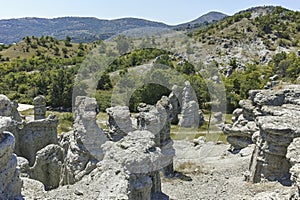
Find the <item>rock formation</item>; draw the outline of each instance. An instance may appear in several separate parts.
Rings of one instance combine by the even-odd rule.
[[[255,117],[253,113],[257,112],[255,107],[250,99],[247,100],[240,100],[239,104],[241,108],[236,109],[233,113],[233,119],[232,117],[233,124],[225,124],[223,128],[223,132],[224,132],[227,138],[227,141],[232,145],[232,149],[234,150],[238,150],[244,148],[250,144],[252,144],[252,135],[259,130],[255,122]],[[252,93],[255,94],[255,91],[251,91],[250,98]]]
[[[34,120],[36,120],[45,119],[46,113],[46,98],[44,96],[40,95],[36,97],[35,97],[33,101],[34,107]]]
[[[198,128],[199,124],[202,124],[198,122],[200,118],[203,119],[203,117],[200,117],[199,114],[199,106],[197,102],[197,99],[189,82],[187,81],[186,80],[182,95],[182,102],[181,117],[179,121],[179,126],[187,128],[192,128],[190,127]]]
[[[249,169],[249,173],[246,178],[247,180],[255,183],[263,180],[278,181],[286,185],[290,184],[290,172],[291,164],[286,157],[288,146],[292,143],[293,139],[300,136],[299,116],[300,112],[300,85],[284,85],[279,88],[274,88],[270,90],[263,90],[251,91],[249,99],[241,102],[242,110],[235,111],[235,113],[240,114],[235,124],[230,128],[235,132],[230,134],[228,138],[233,137],[240,138],[240,141],[235,141],[234,145],[238,144],[240,148],[248,143],[251,133],[252,135],[252,139],[255,144],[255,148],[253,152]],[[246,143],[242,143],[245,139]],[[229,139],[229,142],[234,141]]]
[[[164,199],[168,199],[168,197],[161,192],[161,183],[159,173],[162,165],[169,159],[169,155],[165,155],[159,147],[156,147],[154,134],[145,130],[143,131],[136,131],[130,132],[120,140],[116,142],[112,141],[108,141],[102,145],[105,154],[102,161],[99,162],[94,170],[89,174],[85,176],[79,181],[71,185],[60,187],[38,196],[41,199],[54,199],[58,197],[62,199],[120,199],[137,200]]]
[[[21,156],[28,159],[30,166],[34,165],[36,154],[38,151],[50,144],[58,144],[57,135],[58,118],[54,115],[49,115],[48,118],[26,122],[23,122],[22,125],[10,127],[10,129],[16,130],[15,136],[17,139],[17,141],[15,149],[15,153],[19,156]]]
[[[51,144],[42,149],[37,152],[35,161],[34,166],[29,169],[29,174],[30,178],[37,180],[43,183],[44,186],[46,190],[48,190],[56,188],[59,186],[61,176],[61,172],[64,160],[64,153],[63,149],[59,146],[54,144]]]
[[[0,199],[15,199],[21,197],[21,192],[22,182],[19,176],[19,171],[16,169],[17,165],[17,158],[15,154],[13,154],[14,149],[15,139],[11,133],[4,131],[9,125],[11,118],[7,117],[0,116],[0,173]],[[11,113],[10,109],[9,104],[4,103],[7,99],[3,96],[1,96],[0,105],[0,111],[1,115],[7,116]]]
[[[13,134],[15,138],[15,148],[14,152],[19,156],[26,158],[29,162],[30,166],[34,165],[35,160],[36,152],[50,144],[57,144],[57,132],[58,120],[56,116],[51,114],[45,119],[45,113],[46,109],[45,104],[45,100],[43,96],[40,96],[34,99],[35,107],[35,119],[39,119],[27,122],[22,119],[17,109],[18,105],[17,102],[12,102],[5,96],[1,95],[1,103],[3,110],[1,114],[3,116],[9,116],[11,119],[11,124],[6,129]]]
[[[96,123],[97,108],[97,103],[95,98],[92,98],[80,96],[76,98],[75,105],[75,118],[73,127],[77,140],[81,140],[83,146],[98,160],[102,160],[103,156],[103,152],[101,146],[103,143],[107,141],[107,137],[102,130]]]
[[[170,103],[169,98],[164,96],[157,102],[156,106],[147,105],[143,103],[139,105],[138,109],[140,113],[139,114],[139,126],[140,130],[147,130],[152,132],[155,136],[155,140],[156,146],[160,148],[165,155],[169,155],[169,157],[166,161],[162,166],[164,169],[164,174],[168,176],[173,175],[173,163],[172,159],[175,153],[173,147],[172,148],[173,143],[170,137],[170,131],[172,107]]]
[[[177,85],[175,85],[172,87],[172,91],[169,96],[169,100],[171,105],[172,105],[172,109],[171,116],[172,120],[171,123],[175,125],[177,125],[179,122],[178,114],[179,115],[181,111],[181,106],[179,100],[181,97],[179,89]]]
[[[100,146],[108,140],[101,129],[99,127],[96,122],[96,116],[97,114],[96,109],[97,107],[96,100],[93,98],[79,96],[76,98],[74,111],[75,113],[75,119],[73,129],[73,131],[63,134],[60,139],[60,145],[64,150],[65,158],[64,163],[62,167],[62,171],[60,183],[61,185],[72,184],[82,179],[82,177],[90,173],[96,167],[96,163],[103,159],[104,153]]]
[[[300,196],[300,137],[296,138],[294,138],[291,144],[288,146],[287,153],[286,157],[291,165],[291,167],[289,171],[291,175],[291,178],[290,178],[292,182],[294,187],[295,187],[297,192],[294,194],[299,200]]]
[[[131,117],[130,112],[128,107],[124,106],[115,106],[117,107],[113,107],[106,109],[106,111],[109,116],[108,122],[109,128],[109,136],[111,140],[116,141],[120,140],[122,138],[126,135],[133,130]]]

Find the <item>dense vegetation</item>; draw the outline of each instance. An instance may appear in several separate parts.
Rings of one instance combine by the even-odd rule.
[[[72,43],[68,36],[64,41],[59,41],[52,37],[46,37],[37,38],[35,37],[25,37],[22,42],[15,45],[9,46],[2,45],[0,53],[1,57],[0,68],[0,79],[1,77],[0,89],[1,93],[6,94],[11,99],[17,99],[21,103],[32,103],[33,98],[37,95],[41,94],[46,96],[48,105],[55,107],[62,106],[67,107],[71,107],[72,92],[74,76],[76,74],[80,64],[83,60],[85,55],[90,49],[92,45],[76,44]]]

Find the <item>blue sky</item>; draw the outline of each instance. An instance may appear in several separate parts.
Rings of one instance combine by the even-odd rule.
[[[300,11],[300,0],[203,0],[126,0],[48,0],[2,0],[0,15],[0,19],[27,17],[45,17],[50,18],[66,16],[86,16],[96,17],[102,19],[114,19],[124,17],[136,17],[163,22],[169,24],[178,24],[192,20],[210,11],[219,11],[231,15],[241,10],[251,7],[261,5],[280,5],[287,8]]]

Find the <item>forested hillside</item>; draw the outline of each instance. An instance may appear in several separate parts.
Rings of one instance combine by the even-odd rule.
[[[151,63],[155,69],[156,64],[162,64],[182,74],[185,79],[190,81],[196,93],[201,109],[208,109],[211,102],[207,86],[216,82],[211,78],[205,78],[201,76],[201,70],[219,69],[213,73],[219,73],[226,89],[228,113],[237,107],[240,99],[247,98],[249,89],[260,89],[268,84],[269,78],[277,75],[276,81],[296,82],[300,74],[300,58],[298,54],[300,47],[300,13],[279,7],[259,7],[246,10],[225,18],[206,27],[199,28],[192,32],[185,32],[190,38],[195,40],[195,44],[184,44],[188,47],[187,52],[195,52],[201,66],[194,66],[180,56],[175,56],[175,52],[152,48],[145,48],[147,43],[170,43],[175,49],[181,47],[176,38],[172,41],[157,41],[153,38],[149,38],[139,41],[140,49],[127,53],[113,61],[105,70],[104,74],[98,80],[96,97],[101,110],[105,110],[110,104],[110,97],[118,79],[127,73],[129,69],[143,69],[143,65]],[[0,92],[7,95],[11,99],[15,99],[22,103],[32,103],[32,99],[37,95],[41,94],[46,96],[48,106],[70,108],[72,104],[72,92],[75,77],[81,64],[91,50],[97,47],[99,53],[105,53],[112,56],[117,53],[124,54],[134,41],[120,37],[116,39],[116,50],[106,46],[101,40],[90,43],[74,43],[71,37],[65,37],[62,41],[50,36],[44,36],[38,37],[28,36],[23,38],[21,42],[14,44],[0,46],[0,71],[1,75]],[[161,95],[168,95],[169,89],[153,84],[148,84],[137,90],[133,95],[130,101],[130,110],[135,111],[138,102],[155,103]],[[167,77],[171,74],[158,69],[155,72],[157,76]],[[179,80],[171,80],[175,83]],[[126,47],[126,51],[121,49]]]

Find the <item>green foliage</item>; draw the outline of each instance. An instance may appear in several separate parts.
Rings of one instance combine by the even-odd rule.
[[[100,111],[105,112],[105,109],[111,107],[111,102],[112,90],[97,90],[95,96],[96,100],[98,104],[99,108]]]
[[[151,83],[143,86],[143,87],[136,90],[131,97],[130,101],[129,102],[129,107],[131,111],[137,112],[137,108],[138,104],[142,102],[145,103],[152,105],[154,105],[156,104],[158,100],[160,100],[162,96],[167,96],[169,95],[171,91],[167,88],[161,85]]]
[[[223,80],[225,84],[226,89],[227,107],[228,112],[232,112],[234,109],[238,107],[238,104],[239,100],[248,98],[248,94],[249,90],[258,89],[262,89],[268,80],[267,77],[271,77],[272,73],[271,67],[265,67],[257,65],[248,65],[244,71],[243,72],[235,71],[231,74],[231,76],[227,78],[223,77]]]
[[[106,72],[108,73],[113,72],[119,70],[123,70],[128,68],[137,66],[145,63],[157,57],[158,56],[166,53],[165,51],[157,49],[153,49],[149,48],[147,49],[143,49],[134,51],[124,55],[118,58],[110,65],[106,68]]]
[[[293,53],[288,54],[284,52],[282,52],[275,55],[269,65],[270,65],[271,68],[272,66],[273,74],[277,74],[284,80],[290,82],[295,82],[296,80],[300,75],[300,57]]]
[[[7,95],[10,99],[17,99],[21,103],[27,103],[32,104],[33,98],[38,95],[45,95],[47,98],[47,105],[55,107],[62,106],[67,107],[71,107],[72,101],[73,80],[81,62],[83,61],[84,57],[70,56],[67,58],[60,57],[54,54],[59,54],[60,50],[66,55],[69,51],[73,51],[77,47],[62,47],[62,43],[53,38],[47,36],[42,38],[28,37],[24,37],[24,43],[30,47],[30,51],[23,54],[23,55],[15,57],[11,56],[9,59],[12,61],[4,61],[0,62],[0,78],[1,82],[0,87],[0,93]],[[30,46],[34,43],[37,45],[35,50],[37,54],[29,57],[33,49]],[[18,48],[22,45],[17,44],[14,48]],[[10,51],[12,47],[8,47],[6,51]],[[49,49],[45,50],[45,45]]]
[[[112,89],[112,82],[111,82],[109,74],[105,73],[100,77],[100,78],[97,85],[97,90],[107,90]]]
[[[66,47],[71,47],[72,46],[71,41],[71,37],[67,36],[66,35],[65,44]]]

